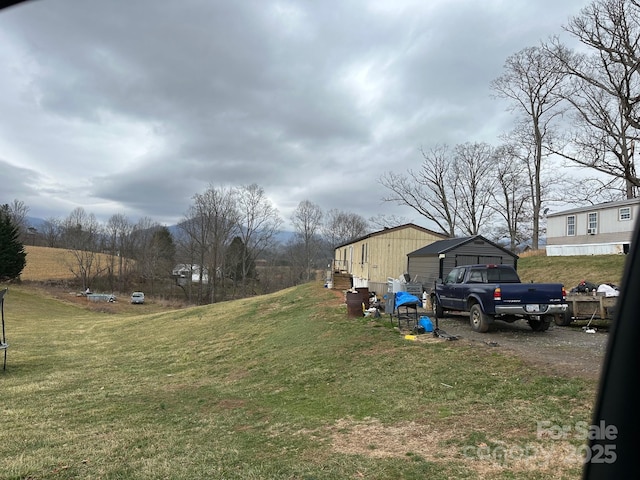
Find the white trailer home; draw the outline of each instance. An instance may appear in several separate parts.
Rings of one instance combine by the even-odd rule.
[[[547,215],[547,233],[546,252],[548,256],[591,255],[622,254],[628,253],[636,220],[640,206],[640,198],[623,200],[567,210]]]

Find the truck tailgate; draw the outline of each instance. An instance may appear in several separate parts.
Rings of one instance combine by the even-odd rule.
[[[537,283],[533,284],[519,283],[511,283],[509,284],[500,284],[502,303],[511,304],[538,304],[563,303],[563,285],[554,283]]]

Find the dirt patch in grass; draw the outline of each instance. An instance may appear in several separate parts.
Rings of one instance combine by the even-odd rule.
[[[219,401],[217,405],[221,408],[227,410],[231,410],[241,408],[247,403],[244,400],[240,399],[224,399],[220,401]]]
[[[541,440],[525,444],[512,445],[499,441],[479,442],[461,446],[457,440],[465,437],[468,433],[468,426],[452,423],[443,428],[411,421],[385,425],[373,418],[359,423],[349,419],[341,419],[327,429],[331,439],[331,450],[336,453],[374,458],[397,458],[412,459],[417,458],[440,464],[451,462],[456,462],[477,473],[480,479],[490,475],[497,475],[505,471],[513,473],[536,471],[546,478],[554,478],[558,471],[566,471],[567,466],[574,466],[579,469],[582,465],[581,448],[566,441],[545,442]]]
[[[455,450],[441,447],[445,442],[451,439],[451,431],[445,432],[436,430],[431,426],[419,424],[415,422],[403,422],[392,425],[384,425],[374,419],[359,423],[348,419],[342,419],[329,428],[332,441],[332,449],[338,453],[353,455],[362,455],[375,458],[402,457],[417,455],[425,457],[431,452],[438,452],[438,457],[449,456],[455,456]]]
[[[331,304],[337,305],[342,304],[346,304],[346,296],[345,291],[338,290],[334,289],[329,289],[329,290],[333,295],[335,301]]]

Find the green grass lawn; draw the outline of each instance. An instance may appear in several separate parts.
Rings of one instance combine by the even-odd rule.
[[[568,291],[579,284],[583,279],[598,285],[604,283],[612,283],[619,286],[621,285],[625,262],[627,257],[623,255],[594,255],[590,256],[531,256],[518,259],[518,272],[523,282],[556,282],[563,283]]]
[[[424,335],[419,341],[408,341],[385,322],[347,318],[346,307],[334,292],[312,283],[270,295],[207,306],[141,315],[98,313],[48,297],[29,287],[11,286],[4,302],[9,345],[7,371],[0,371],[0,479],[347,479],[422,479],[479,478],[514,479],[579,478],[582,466],[578,453],[584,441],[573,434],[561,439],[538,432],[539,421],[564,427],[590,421],[596,386],[593,381],[547,375],[487,346],[445,341]]]

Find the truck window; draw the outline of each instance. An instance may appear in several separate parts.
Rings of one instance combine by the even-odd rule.
[[[460,268],[455,283],[462,283],[464,280],[465,273],[465,269],[464,268]]]
[[[487,270],[487,277],[488,283],[520,283],[519,278],[514,270],[509,269],[495,268],[491,268]]]
[[[470,272],[469,281],[469,283],[483,283],[483,278],[482,271],[478,270],[474,270]]]
[[[454,268],[456,269],[451,270],[447,276],[444,282],[446,284],[456,283],[456,280],[458,276],[458,270],[460,269]]]

